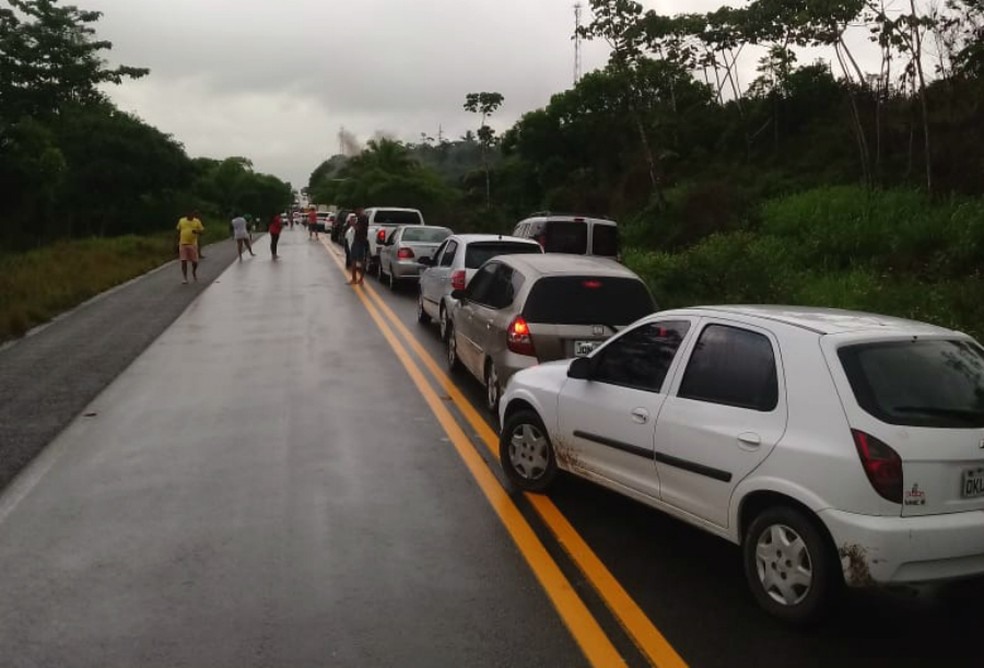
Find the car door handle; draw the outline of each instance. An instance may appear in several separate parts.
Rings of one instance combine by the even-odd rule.
[[[648,421],[650,416],[648,411],[642,408],[635,408],[630,413],[634,422],[641,424],[646,424]]]
[[[761,444],[761,437],[757,434],[749,432],[741,434],[737,437],[741,448],[752,449],[758,448]]]

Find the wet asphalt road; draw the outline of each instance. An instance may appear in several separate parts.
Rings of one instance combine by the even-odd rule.
[[[569,666],[584,665],[582,655],[507,534],[446,441],[444,435],[322,247],[295,231],[284,234],[281,262],[264,255],[230,267],[148,349],[84,410],[95,415],[76,419],[0,497],[0,663],[4,666]]]
[[[284,259],[275,264],[265,255],[232,267],[84,411],[97,415],[76,420],[0,498],[0,666],[547,665],[584,665],[582,653],[375,324],[322,247],[293,230],[280,242]],[[982,582],[969,583],[940,597],[853,592],[831,622],[810,631],[790,631],[759,612],[746,593],[737,548],[632,502],[580,481],[562,479],[550,498],[684,659],[694,666],[983,665],[976,634],[984,622]],[[546,546],[630,665],[642,665],[641,656],[557,544]],[[416,324],[413,287],[394,292],[366,279],[428,353],[444,365],[436,328]],[[459,376],[455,382],[477,407],[483,405],[480,384]],[[551,538],[521,499],[519,506],[546,544]]]

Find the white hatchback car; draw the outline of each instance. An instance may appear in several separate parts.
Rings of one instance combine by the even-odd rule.
[[[843,585],[916,584],[984,575],[984,349],[968,335],[922,323],[876,315],[835,310],[771,306],[721,306],[665,311],[642,319],[585,358],[545,364],[515,374],[500,402],[500,459],[507,477],[522,490],[543,491],[561,468],[661,510],[743,547],[745,575],[758,603],[774,615],[799,623],[817,618]]]

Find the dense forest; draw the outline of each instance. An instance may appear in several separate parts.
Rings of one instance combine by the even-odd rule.
[[[181,212],[197,207],[207,216],[227,215],[234,209],[265,216],[281,210],[291,202],[291,187],[272,176],[256,173],[247,159],[235,157],[225,160],[191,159],[178,141],[134,117],[115,108],[98,87],[148,75],[148,70],[131,67],[107,68],[101,55],[112,45],[96,38],[94,26],[101,14],[58,4],[57,0],[6,0],[0,11],[0,183],[4,184],[0,205],[0,250],[10,251],[34,247],[62,239],[155,232],[171,228]]]

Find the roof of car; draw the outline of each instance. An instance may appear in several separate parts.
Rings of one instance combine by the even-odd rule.
[[[756,317],[762,318],[810,330],[820,334],[835,334],[875,330],[880,330],[885,332],[937,334],[952,333],[952,330],[922,322],[889,316],[858,311],[802,306],[778,305],[714,305],[680,309],[676,313],[706,314],[709,312]]]
[[[617,226],[617,221],[607,218],[580,214],[547,212],[539,212],[531,215],[518,222],[517,226],[523,223],[557,220],[558,221],[570,221],[575,219],[605,225]]]
[[[527,273],[533,273],[541,275],[583,275],[606,276],[632,278],[639,279],[636,274],[614,260],[596,256],[590,256],[556,253],[545,253],[541,254],[509,255],[501,256],[497,259],[506,259],[513,266]]]
[[[454,237],[466,244],[478,242],[507,241],[527,244],[538,245],[537,242],[527,238],[508,235],[481,233],[466,233],[462,234],[455,234]]]

